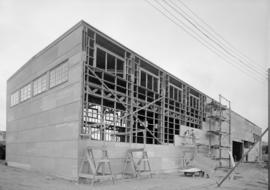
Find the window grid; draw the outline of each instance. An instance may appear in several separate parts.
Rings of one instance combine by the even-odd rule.
[[[47,90],[47,76],[46,74],[42,76],[37,79],[33,82],[33,94],[34,96],[39,94]]]
[[[25,86],[26,87],[21,88],[21,101],[23,101],[29,99],[31,96],[31,83]]]
[[[19,103],[19,91],[17,91],[11,95],[11,97],[10,102],[11,100],[10,105],[13,106]]]
[[[63,63],[52,70],[50,72],[50,88],[51,88],[60,84],[68,80],[68,67],[67,63]]]

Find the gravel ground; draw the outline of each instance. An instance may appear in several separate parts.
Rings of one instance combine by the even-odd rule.
[[[221,188],[217,188],[216,182],[220,180],[226,173],[223,171],[217,171],[210,179],[198,177],[186,177],[180,173],[176,173],[155,175],[151,178],[147,177],[141,177],[137,179],[125,179],[117,180],[115,184],[110,181],[97,182],[92,188],[90,184],[85,183],[81,184],[71,181],[65,180],[35,172],[11,167],[0,164],[0,190],[51,190],[49,189],[58,190],[87,190],[91,189],[106,190],[110,189],[115,190],[125,189],[134,190],[186,190],[184,189],[193,190],[203,190],[205,189],[210,190],[214,189],[253,190],[260,190],[267,189],[268,183],[267,169],[260,164],[252,163],[244,163],[236,170],[234,179],[225,181]]]

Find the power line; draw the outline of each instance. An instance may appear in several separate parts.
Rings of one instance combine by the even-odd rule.
[[[260,80],[256,77],[255,77],[245,70],[237,64],[236,66],[235,63],[229,60],[228,61],[228,57],[224,56],[224,53],[222,53],[216,49],[216,48],[205,42],[205,40],[203,41],[196,35],[199,35],[195,32],[189,27],[184,24],[183,21],[180,20],[167,10],[163,5],[156,1],[161,7],[172,16],[175,18],[173,19],[162,11],[148,0],[145,0],[146,2],[168,19],[183,30],[199,42],[208,49],[214,53],[228,63],[235,67],[242,72],[255,80],[261,84],[262,80]],[[184,25],[180,25],[179,22],[182,23]],[[174,19],[175,19],[178,21],[177,23]],[[188,30],[190,30],[194,33],[192,33]],[[187,28],[189,29],[186,29]]]
[[[194,23],[191,19],[187,18],[187,16],[174,7],[175,5],[176,6],[173,2],[173,6],[170,4],[165,0],[163,0],[168,6],[180,15],[189,23],[196,29],[204,36],[209,40],[211,41],[224,51],[226,53],[241,63],[241,64],[246,66],[247,68],[248,69],[255,74],[259,75],[260,76],[265,74],[258,71],[251,66],[247,63],[246,63],[242,60],[238,58],[235,54],[227,50],[223,45],[223,43],[217,42],[215,39],[211,38],[211,36],[203,31],[201,29],[198,25],[194,24]],[[172,1],[170,0],[169,0],[170,2]],[[265,77],[266,79],[266,74]]]
[[[256,64],[256,63],[244,54],[238,50],[229,42],[218,33],[207,23],[201,18],[193,11],[182,1],[180,0],[176,0],[192,13],[193,16],[195,17],[202,23],[212,32],[219,38],[226,43],[224,44],[231,49],[237,52],[238,54],[252,65],[257,68],[262,70],[266,72],[265,73],[267,76],[266,68],[260,65]],[[176,6],[178,7],[177,4]],[[254,64],[252,63],[254,62]]]
[[[165,13],[148,1],[150,4],[152,6],[160,12],[169,19],[175,24],[177,25],[194,38],[198,41],[203,45],[220,57],[228,63],[235,67],[237,66],[235,65],[234,64],[234,63],[228,60],[228,57],[224,56],[224,52],[223,54],[220,52],[214,47],[210,45],[210,48],[208,43],[204,44],[206,43],[200,39],[195,35],[189,32],[186,28],[187,28],[193,32],[193,33],[198,34],[195,32],[189,27],[184,24],[183,21],[180,20],[176,17],[169,11],[163,5],[156,1],[158,4],[177,20],[183,24],[185,25],[185,27],[176,22],[167,15]],[[250,74],[241,68],[243,67],[239,67],[238,63],[237,65],[239,70],[240,70],[252,78],[260,82],[262,82],[252,75],[248,75]]]

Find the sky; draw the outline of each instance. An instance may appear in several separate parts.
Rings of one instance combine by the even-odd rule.
[[[9,77],[36,54],[78,22],[84,20],[93,26],[137,53],[213,98],[218,99],[218,95],[221,94],[232,102],[232,109],[263,129],[267,127],[267,81],[265,77],[259,81],[254,79],[260,77],[252,74],[246,74],[242,71],[247,69],[243,65],[240,70],[225,61],[205,47],[151,6],[144,0],[45,0],[0,0],[0,130],[6,130],[6,82]],[[269,65],[270,50],[269,45],[269,4],[267,0],[203,0],[182,0],[186,5],[239,51],[248,57],[258,67],[266,72]],[[177,4],[179,0],[172,0]],[[150,0],[154,4],[154,0]]]

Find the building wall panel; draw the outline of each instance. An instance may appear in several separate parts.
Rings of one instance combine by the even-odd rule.
[[[8,80],[7,95],[7,160],[9,165],[20,166],[71,179],[77,179],[78,148],[78,144],[81,104],[81,88],[82,54],[81,48],[82,28],[80,27],[64,38],[32,59],[24,66],[12,77]],[[32,81],[43,73],[47,73],[52,69],[63,62],[64,60],[68,66],[68,81],[52,88],[48,88],[46,91],[31,98],[12,107],[9,106],[9,96],[15,90]],[[49,84],[49,76],[47,82]]]

